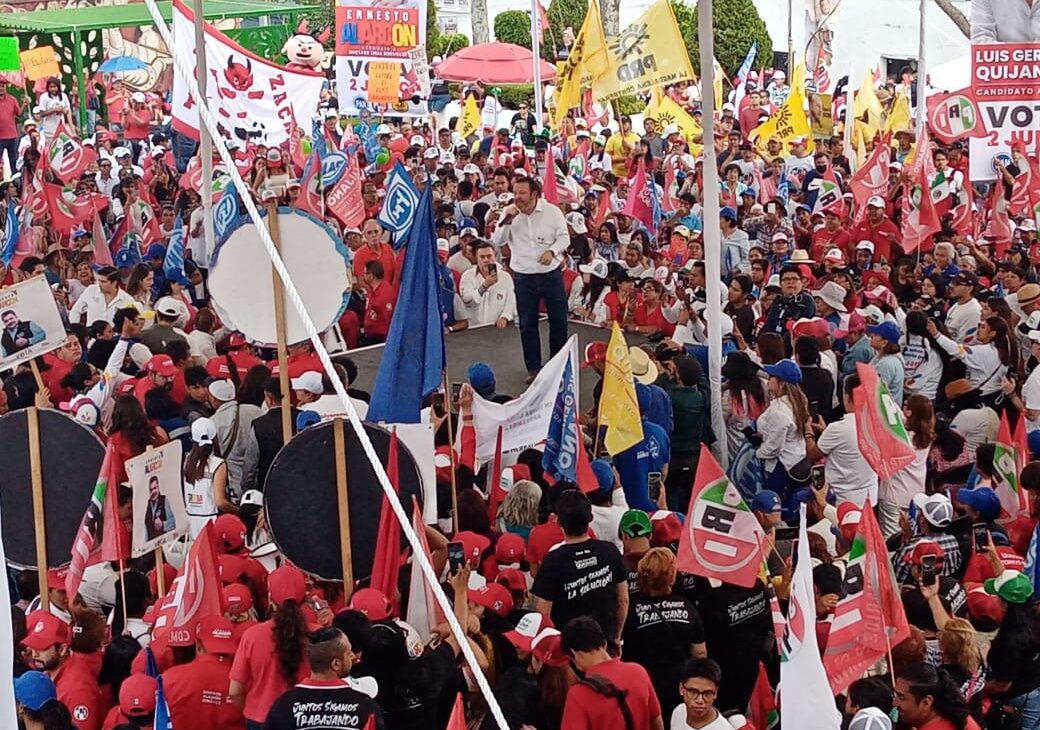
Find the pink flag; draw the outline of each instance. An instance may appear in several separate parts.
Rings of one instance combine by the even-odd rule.
[[[648,229],[653,230],[653,212],[652,193],[645,166],[644,158],[640,158],[635,176],[631,182],[629,194],[623,212],[628,215],[642,222]]]
[[[95,205],[95,211],[92,235],[94,243],[94,263],[100,266],[113,266],[114,264],[111,252],[109,248],[105,232],[100,219],[100,216]]]
[[[902,245],[905,252],[909,253],[926,244],[933,234],[942,229],[932,196],[931,181],[935,178],[931,155],[927,151],[924,140],[918,146],[919,151],[910,172],[911,180],[910,189],[902,198]]]
[[[854,196],[857,208],[856,222],[858,223],[865,216],[866,204],[869,198],[876,195],[884,196],[888,190],[889,180],[889,166],[891,159],[890,135],[885,134],[879,137],[876,141],[872,152],[866,163],[853,174],[849,181],[849,187]]]
[[[914,461],[915,455],[903,422],[901,410],[891,397],[886,387],[873,367],[859,362],[856,369],[862,383],[852,391],[855,408],[858,445],[863,456],[880,478],[887,479]]]

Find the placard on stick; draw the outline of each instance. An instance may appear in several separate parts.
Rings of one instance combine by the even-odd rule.
[[[396,61],[371,61],[369,65],[368,88],[368,101],[376,103],[397,103],[400,98],[400,87],[401,63]]]
[[[61,72],[58,63],[56,54],[52,46],[47,45],[22,52],[20,58],[22,68],[27,78],[33,81],[44,78],[61,76]]]
[[[67,339],[65,328],[50,288],[44,277],[38,276],[0,290],[0,371],[5,370],[61,347]]]
[[[133,514],[132,557],[138,557],[166,543],[176,540],[187,531],[188,520],[184,506],[181,473],[183,447],[178,439],[158,448],[150,450],[125,462],[125,467],[133,493]]]
[[[19,50],[18,39],[14,37],[0,37],[0,71],[21,71],[21,65],[19,57]]]

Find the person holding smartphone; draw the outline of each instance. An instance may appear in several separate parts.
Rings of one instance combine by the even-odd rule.
[[[471,326],[477,326],[494,324],[498,328],[505,328],[516,320],[517,302],[513,277],[496,263],[495,249],[491,243],[485,240],[477,239],[472,242],[471,246],[477,265],[463,272],[459,284],[459,292],[466,309],[466,316]]]

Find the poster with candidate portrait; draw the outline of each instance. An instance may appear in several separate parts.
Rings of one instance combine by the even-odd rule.
[[[180,442],[176,440],[126,461],[125,467],[133,494],[133,511],[132,556],[136,558],[162,545],[176,540],[187,531],[188,521],[183,502],[182,477],[181,467],[183,450]]]
[[[986,134],[970,139],[970,177],[974,182],[997,179],[997,161],[1007,165],[1013,160],[1012,151],[1031,153],[1040,145],[1040,108],[1035,104],[1040,95],[1040,3],[1027,0],[973,0],[971,8],[971,65],[972,73],[971,94]]]
[[[65,328],[51,290],[45,278],[41,276],[30,279],[0,290],[0,372],[61,347],[66,339]]]

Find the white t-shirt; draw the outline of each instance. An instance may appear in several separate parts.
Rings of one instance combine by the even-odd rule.
[[[52,97],[48,92],[41,95],[38,105],[43,113],[57,109],[62,109],[67,112],[71,109],[71,105],[68,95],[61,91],[57,97]],[[54,115],[41,116],[39,123],[40,130],[49,137],[54,135],[58,126],[64,119],[64,115],[60,114],[52,114]]]
[[[686,706],[681,703],[673,710],[669,725],[669,730],[694,730],[686,723]],[[733,727],[727,719],[719,713],[714,720],[706,726],[702,726],[701,730],[733,730]]]
[[[872,505],[877,503],[878,482],[877,476],[863,456],[858,444],[855,414],[847,414],[840,420],[832,423],[821,433],[816,445],[827,457],[825,468],[825,477],[828,484],[833,490],[838,501],[851,501],[861,505],[868,499]]]
[[[922,395],[932,400],[935,400],[943,368],[942,361],[939,354],[927,338],[914,336],[910,336],[907,341],[903,343],[903,355],[905,370],[905,395]]]
[[[977,330],[982,314],[981,303],[976,299],[972,298],[964,304],[956,303],[952,304],[947,314],[946,325],[950,338],[956,342],[965,345],[975,344]]]
[[[1023,385],[1022,392],[1022,399],[1027,410],[1035,410],[1040,411],[1040,368],[1034,368]],[[1027,434],[1040,429],[1040,419],[1034,421],[1027,419],[1025,423]]]

